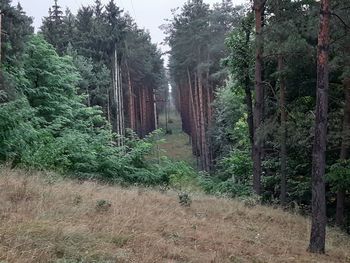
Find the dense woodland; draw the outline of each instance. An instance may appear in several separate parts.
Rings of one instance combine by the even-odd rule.
[[[132,17],[119,8],[113,0],[104,5],[98,0],[92,6],[82,6],[75,15],[69,9],[63,10],[55,0],[38,33],[34,34],[32,22],[20,5],[13,6],[10,0],[1,0],[1,29],[0,148],[0,160],[12,166],[55,171],[82,179],[98,179],[125,184],[161,185],[195,184],[206,193],[230,197],[251,197],[265,204],[279,205],[286,209],[298,209],[301,213],[312,216],[311,252],[325,253],[325,223],[334,224],[350,232],[350,151],[350,0],[261,0],[247,1],[246,5],[236,6],[229,0],[223,0],[211,7],[202,0],[188,0],[183,7],[173,10],[173,16],[162,25],[169,47],[169,65],[164,65],[162,53],[152,41],[148,32],[138,27]],[[197,160],[197,168],[182,162],[174,162],[157,153],[159,116],[166,113],[170,98],[168,87],[170,83],[176,108],[181,115],[183,132],[188,133],[193,154]]]

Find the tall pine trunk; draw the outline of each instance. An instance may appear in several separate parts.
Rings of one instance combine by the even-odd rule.
[[[345,80],[344,81],[344,87],[345,99],[344,114],[343,127],[342,142],[340,156],[340,160],[346,160],[349,158],[350,142],[350,78]],[[344,225],[345,200],[346,194],[346,189],[339,189],[337,193],[337,198],[336,219],[336,223],[339,227]]]
[[[254,134],[253,157],[253,187],[254,191],[257,195],[261,195],[261,185],[262,163],[262,141],[259,137],[258,134],[262,124],[263,118],[263,94],[262,75],[263,57],[263,41],[262,34],[263,20],[265,4],[266,0],[254,0],[255,23],[256,37],[255,77],[255,93],[254,118]]]
[[[247,117],[247,121],[249,133],[249,138],[251,143],[252,149],[252,154],[253,156],[254,136],[254,127],[253,106],[251,86],[250,72],[249,74],[250,68],[249,61],[245,60],[244,66],[245,74],[244,86],[245,94],[245,101],[247,108],[248,115]],[[250,28],[245,28],[245,36],[246,40],[245,41],[245,45],[248,46],[250,42],[250,38],[251,34]]]
[[[205,172],[209,170],[208,165],[208,153],[206,137],[205,113],[204,102],[204,98],[202,73],[198,69],[198,91],[199,103],[200,123],[201,143],[202,154],[201,156],[202,164],[202,168]]]
[[[197,119],[198,113],[197,114],[196,103],[194,97],[192,88],[192,84],[191,75],[189,69],[187,69],[188,80],[189,84],[189,97],[191,108],[191,127],[192,125],[191,134],[192,144],[193,152],[197,157],[199,149],[198,131],[199,131]]]
[[[281,170],[280,168],[281,178],[281,183],[280,188],[281,186],[280,200],[283,207],[286,203],[287,181],[287,173],[286,169],[287,165],[287,147],[286,145],[287,137],[286,120],[287,122],[286,101],[286,92],[285,79],[283,75],[284,65],[283,56],[279,54],[278,59],[278,71],[280,75],[279,79],[280,91],[280,127],[281,131],[280,148],[280,162]]]
[[[326,221],[326,208],[325,185],[326,141],[327,134],[328,102],[329,76],[329,68],[328,63],[329,57],[330,35],[330,0],[321,0],[320,25],[318,40],[317,71],[317,87],[316,110],[315,135],[313,150],[312,177],[312,220],[310,242],[309,247],[309,251],[313,253],[325,253]]]
[[[126,66],[128,82],[128,95],[129,105],[128,103],[129,109],[129,116],[130,128],[133,130],[135,130],[135,110],[134,99],[132,83],[131,78],[130,70],[128,64],[128,62],[126,62]]]
[[[198,77],[196,73],[194,75],[195,84],[194,82],[194,101],[196,112],[195,110],[196,116],[196,120],[198,129],[197,130],[198,149],[197,162],[197,167],[200,168],[199,161],[199,159],[202,155],[201,138],[202,136],[200,122],[200,111],[199,102],[198,81]]]

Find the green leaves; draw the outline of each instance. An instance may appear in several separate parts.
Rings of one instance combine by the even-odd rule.
[[[78,95],[77,85],[82,85],[79,72],[89,76],[93,76],[91,67],[77,69],[74,64],[82,67],[90,65],[88,60],[78,57],[74,60],[68,56],[60,57],[51,46],[40,36],[33,36],[28,43],[24,58],[23,78],[20,82],[19,88],[23,94],[13,101],[0,105],[0,160],[12,162],[14,166],[23,165],[38,169],[48,169],[82,178],[95,178],[126,183],[128,184],[139,183],[150,185],[160,183],[168,180],[165,174],[161,173],[145,160],[145,156],[151,152],[155,144],[156,133],[143,140],[132,138],[125,138],[126,144],[122,147],[116,147],[114,141],[117,135],[112,133],[100,107],[89,107],[84,104],[84,95]]]
[[[350,188],[350,160],[338,160],[337,162],[330,166],[329,171],[327,174],[327,178],[328,182],[332,185],[334,191],[341,190],[346,190]]]

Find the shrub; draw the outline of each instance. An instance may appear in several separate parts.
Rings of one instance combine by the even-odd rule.
[[[229,179],[230,180],[223,181],[218,178],[214,177],[203,177],[201,180],[201,185],[206,193],[220,196],[224,196],[232,198],[240,197],[245,196],[251,196],[252,192],[251,191],[251,186],[238,183],[236,183],[233,181]]]
[[[178,196],[179,197],[179,201],[180,205],[186,207],[190,207],[192,202],[192,201],[188,193],[179,193]]]
[[[111,208],[112,204],[107,200],[98,200],[96,203],[96,204],[95,208],[97,212],[106,212]]]

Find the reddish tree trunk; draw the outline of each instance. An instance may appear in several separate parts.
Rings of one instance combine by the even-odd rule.
[[[200,123],[201,142],[201,146],[202,152],[201,150],[202,169],[206,171],[208,171],[208,154],[206,136],[205,121],[204,102],[202,76],[201,72],[198,72],[198,91],[199,103]]]
[[[198,81],[198,77],[196,73],[194,75],[195,82],[194,87],[194,102],[196,111],[196,120],[198,129],[197,130],[198,149],[198,154],[197,158],[202,156],[202,145],[201,147],[202,136],[200,122],[200,116],[199,97],[199,93],[198,88],[199,90]],[[199,167],[198,162],[199,164],[199,162],[198,158],[197,159],[197,166]]]
[[[317,88],[316,111],[315,134],[313,152],[312,177],[312,218],[311,233],[309,251],[313,253],[325,253],[326,221],[325,175],[325,163],[326,139],[327,135],[328,101],[329,75],[328,61],[329,59],[330,31],[330,0],[321,0],[320,28],[318,38],[317,74]]]
[[[192,128],[191,135],[193,152],[196,157],[197,157],[199,148],[198,133],[199,127],[198,129],[197,114],[196,105],[192,89],[192,84],[191,75],[189,69],[187,69],[188,78],[189,86],[189,98],[191,106],[191,120]]]
[[[129,116],[130,128],[133,130],[135,130],[135,112],[134,99],[132,83],[131,79],[130,70],[128,66],[128,63],[126,62],[127,75],[128,81],[128,96]]]

